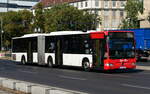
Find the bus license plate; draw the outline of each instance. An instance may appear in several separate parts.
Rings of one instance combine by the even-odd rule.
[[[121,69],[125,69],[127,68],[123,66],[121,67],[119,68]]]

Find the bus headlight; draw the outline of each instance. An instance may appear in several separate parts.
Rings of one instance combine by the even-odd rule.
[[[107,64],[104,65],[106,66],[115,66],[112,64],[107,63]]]
[[[132,63],[133,66],[137,64],[133,63]]]

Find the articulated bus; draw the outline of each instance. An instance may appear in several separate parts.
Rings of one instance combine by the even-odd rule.
[[[23,63],[21,64],[32,63],[36,63],[39,65],[46,65],[50,67],[69,66],[83,67],[84,70],[88,71],[91,69],[111,70],[118,69],[132,69],[136,68],[135,49],[134,32],[128,31],[94,31],[85,32],[77,31],[60,31],[58,32],[54,32],[47,34],[28,34],[21,37],[16,37],[12,39],[12,59],[15,61]]]

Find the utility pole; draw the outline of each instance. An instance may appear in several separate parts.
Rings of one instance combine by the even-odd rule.
[[[9,0],[7,0],[7,11],[8,13],[9,4]]]
[[[0,21],[1,19],[1,52],[3,49],[3,21],[1,17]]]

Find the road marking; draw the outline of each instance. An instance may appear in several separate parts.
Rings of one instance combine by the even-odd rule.
[[[61,75],[59,75],[59,77],[68,79],[77,80],[86,80],[88,79],[74,77],[67,76]]]
[[[37,72],[26,71],[20,70],[19,71],[21,72],[33,74],[36,74]]]
[[[140,74],[150,75],[150,73],[142,73]]]
[[[124,84],[122,84],[122,86],[131,87],[135,88],[146,89],[150,90],[150,87],[147,87],[136,85]]]
[[[113,74],[102,74],[108,76],[118,77],[129,78],[130,76],[123,75]]]

